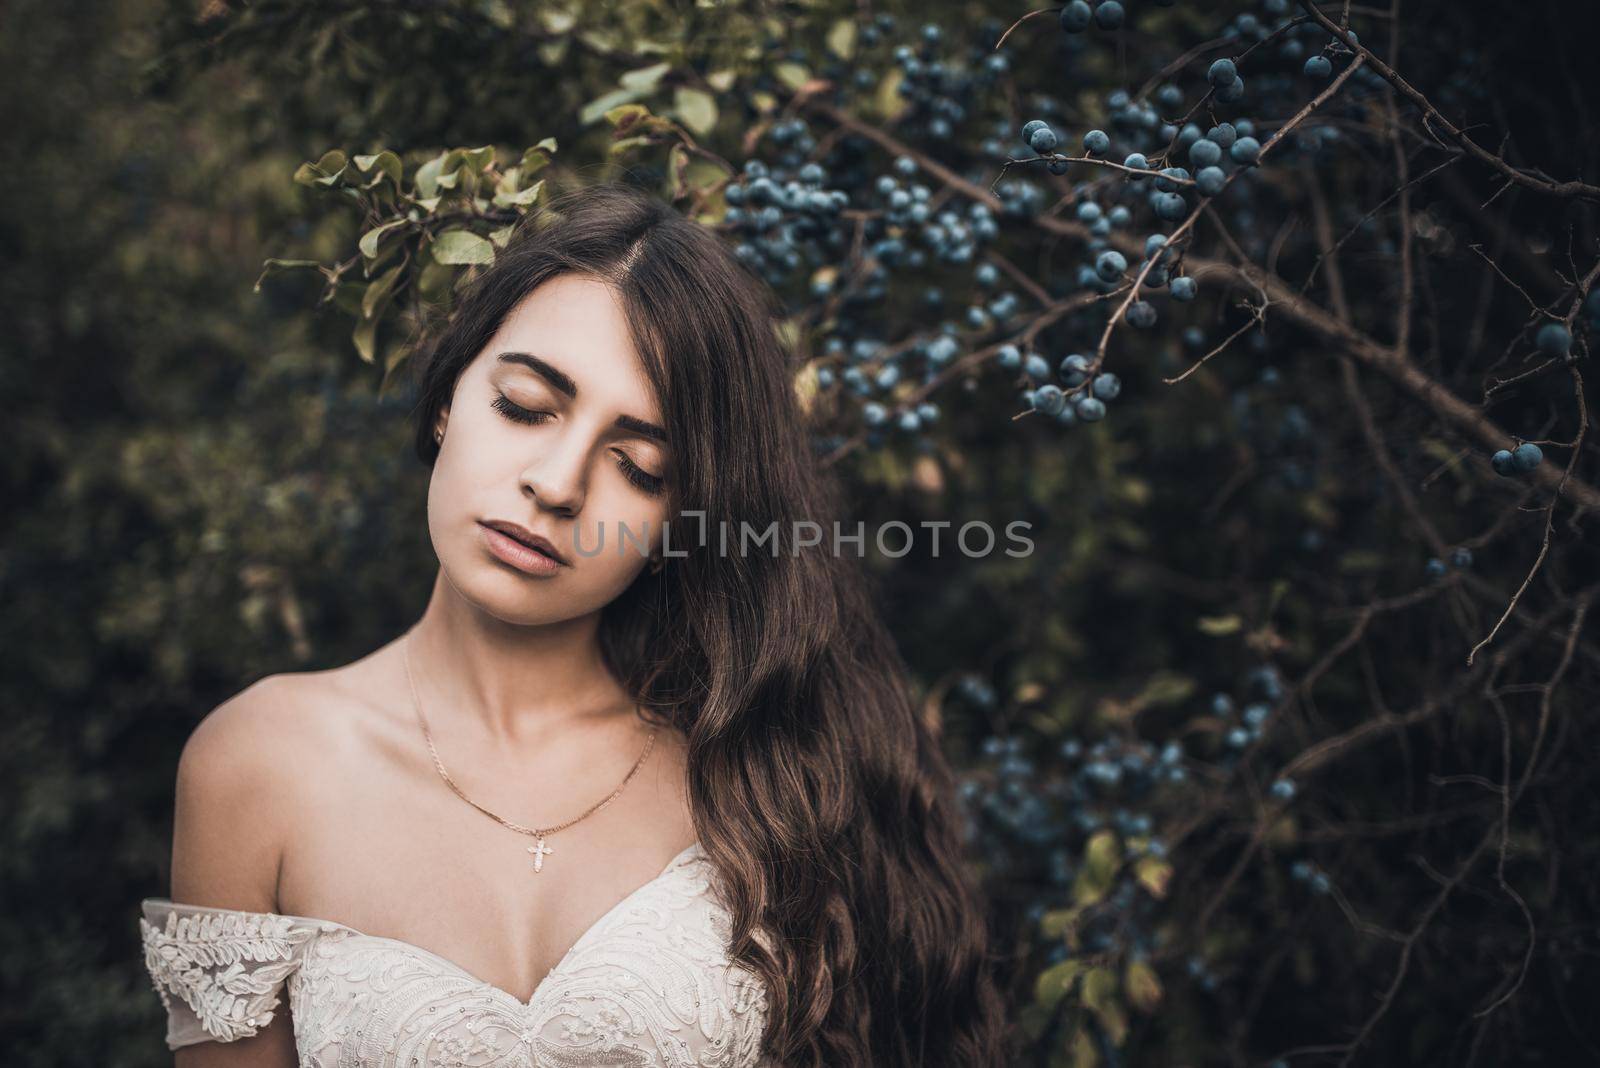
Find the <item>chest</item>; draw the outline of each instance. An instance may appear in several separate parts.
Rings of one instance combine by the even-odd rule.
[[[329,918],[371,940],[374,948],[384,939],[420,950],[524,1003],[599,919],[653,880],[695,838],[685,791],[681,750],[661,735],[632,778],[604,807],[566,828],[546,834],[536,863],[540,838],[508,828],[461,799],[437,773],[420,738],[376,736],[354,744],[338,763],[342,771],[309,776],[282,860],[278,889],[279,912]],[[547,828],[572,819],[615,792],[632,763],[624,759],[590,774],[565,775],[560,782],[520,781],[514,776],[484,777],[475,784],[470,765],[450,773],[458,786],[475,801],[513,823]]]

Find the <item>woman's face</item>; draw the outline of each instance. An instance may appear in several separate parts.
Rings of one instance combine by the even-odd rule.
[[[667,508],[667,454],[657,403],[630,338],[619,295],[606,283],[587,275],[561,275],[542,283],[509,314],[499,331],[459,376],[452,398],[436,425],[445,431],[429,485],[428,518],[431,539],[446,576],[463,597],[501,620],[522,624],[554,622],[597,611],[627,587],[659,546]],[[547,539],[566,562],[553,566],[489,527],[496,522],[512,523]]]

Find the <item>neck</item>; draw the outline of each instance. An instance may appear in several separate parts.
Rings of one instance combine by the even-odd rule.
[[[495,618],[464,602],[448,583],[441,568],[425,612],[403,639],[409,648],[410,668],[429,729],[471,733],[499,749],[538,749],[549,742],[633,715],[633,707],[605,666],[598,645],[599,613],[548,624],[512,624]]]

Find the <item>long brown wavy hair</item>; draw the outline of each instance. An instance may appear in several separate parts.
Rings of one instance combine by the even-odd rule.
[[[669,514],[674,554],[657,575],[648,570],[603,610],[600,635],[607,664],[650,719],[681,729],[686,734],[690,801],[700,841],[720,878],[732,918],[731,957],[763,978],[769,994],[764,1050],[784,1066],[999,1065],[1004,1024],[985,912],[965,858],[951,769],[930,726],[917,713],[904,662],[881,620],[857,555],[832,551],[840,488],[816,461],[793,385],[796,362],[775,331],[778,298],[710,231],[651,194],[617,183],[571,188],[525,219],[495,261],[466,283],[449,316],[426,330],[414,357],[416,452],[430,466],[438,453],[431,431],[462,370],[484,349],[509,312],[541,283],[566,272],[598,277],[617,289],[670,435]],[[717,551],[723,522],[734,546],[741,527],[778,533],[775,549]],[[794,549],[795,522],[810,520],[823,528],[821,547]]]

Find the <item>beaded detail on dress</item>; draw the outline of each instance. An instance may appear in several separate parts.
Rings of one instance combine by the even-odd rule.
[[[562,1068],[582,1065],[639,1068],[768,1068],[759,1051],[769,1002],[759,977],[728,961],[729,918],[713,892],[710,865],[696,843],[676,856],[659,875],[628,895],[585,932],[525,1001],[474,976],[444,957],[401,940],[371,935],[326,919],[188,905],[161,898],[144,898],[140,926],[146,967],[168,1014],[168,1049],[205,1041],[231,1041],[255,1034],[274,1019],[286,991],[300,1068]]]

